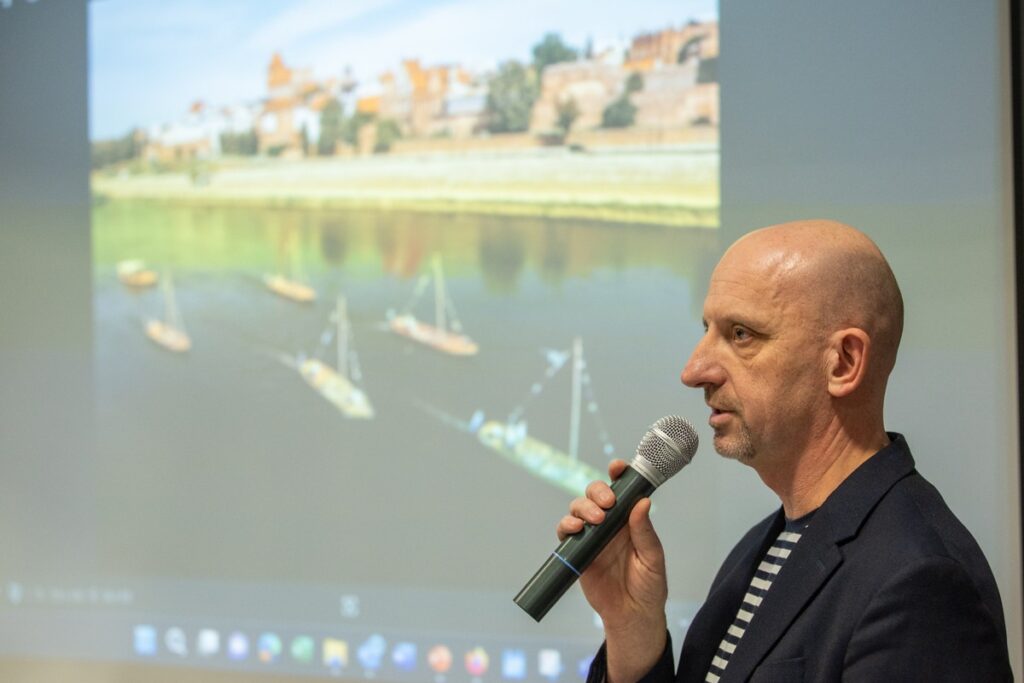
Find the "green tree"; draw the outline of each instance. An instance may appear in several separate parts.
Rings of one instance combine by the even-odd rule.
[[[252,129],[248,131],[240,133],[225,132],[220,135],[220,140],[221,152],[226,155],[251,156],[258,154],[258,137],[255,130]]]
[[[498,72],[490,81],[487,98],[488,130],[493,133],[522,132],[528,130],[532,107],[539,94],[539,89],[534,71],[515,61],[508,61],[501,65]]]
[[[556,109],[557,114],[556,125],[563,135],[567,135],[576,119],[577,119],[580,113],[578,106],[574,98],[568,98],[568,99],[558,103]]]
[[[643,77],[640,73],[634,72],[627,79],[625,85],[625,92],[627,96],[639,91],[643,89],[644,82]]]
[[[93,142],[91,146],[92,168],[100,168],[132,159],[138,156],[141,151],[136,143],[135,131],[130,131],[121,138]]]
[[[317,146],[318,155],[334,155],[336,143],[342,138],[343,114],[341,103],[333,97],[325,105],[320,118],[320,134]]]
[[[602,128],[622,128],[632,126],[635,120],[636,108],[630,101],[628,95],[623,94],[604,109],[602,116]]]
[[[380,153],[389,151],[393,143],[397,140],[401,138],[401,131],[397,122],[390,119],[385,119],[377,122],[376,131],[376,142],[374,148],[374,153]]]
[[[341,138],[350,145],[354,147],[358,144],[358,134],[361,127],[374,119],[374,115],[356,111],[352,116],[345,119],[342,129]]]
[[[576,60],[579,52],[565,44],[558,33],[547,33],[541,41],[532,50],[534,67],[539,75],[545,67],[551,64]]]

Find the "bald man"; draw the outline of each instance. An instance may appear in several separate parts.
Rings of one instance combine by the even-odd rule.
[[[635,505],[628,524],[580,578],[586,597],[603,620],[606,640],[592,667],[589,680],[628,683],[635,681],[992,681],[1011,680],[1002,606],[991,571],[977,543],[915,467],[905,438],[883,428],[884,394],[902,333],[903,303],[897,283],[879,248],[859,230],[833,221],[803,221],[768,227],[746,235],[727,250],[712,275],[703,311],[705,333],[682,372],[683,384],[704,390],[716,452],[750,466],[781,500],[781,509],[753,527],[727,556],[688,631],[675,673],[666,620],[667,580],[662,546],[649,518],[649,499]],[[595,481],[558,524],[559,539],[582,530],[584,522],[600,524],[615,497],[608,485]],[[615,479],[627,464],[614,460],[608,472]]]

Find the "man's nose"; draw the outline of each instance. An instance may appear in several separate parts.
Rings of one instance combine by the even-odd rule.
[[[716,374],[714,370],[716,366],[711,348],[709,335],[705,334],[697,344],[682,371],[680,378],[683,384],[689,387],[696,388],[709,384],[721,383],[715,380]]]

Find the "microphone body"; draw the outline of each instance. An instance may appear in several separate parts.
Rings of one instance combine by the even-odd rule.
[[[566,538],[555,550],[514,599],[514,602],[538,622],[573,584],[628,520],[629,514],[635,504],[655,491],[655,486],[636,470],[628,466],[622,474],[611,486],[616,498],[614,505],[605,511],[605,519],[601,524],[593,525],[586,523],[582,531]]]
[[[616,499],[611,508],[605,510],[605,520],[599,525],[584,524],[583,530],[565,539],[515,597],[514,602],[538,622],[573,584],[622,527],[626,525],[630,512],[637,502],[651,495],[656,488],[690,462],[697,448],[697,436],[691,425],[680,417],[668,416],[655,423],[640,442],[635,458],[611,486]]]

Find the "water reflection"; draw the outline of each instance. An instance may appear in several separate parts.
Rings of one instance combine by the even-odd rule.
[[[466,586],[519,581],[522,577],[483,576],[448,542],[422,547],[442,529],[465,527],[464,509],[512,509],[524,500],[537,501],[535,525],[547,524],[547,503],[563,508],[566,493],[486,445],[470,426],[505,422],[527,391],[531,405],[500,442],[509,453],[528,442],[579,455],[581,466],[603,471],[609,447],[625,454],[652,417],[677,411],[679,364],[700,334],[700,290],[718,248],[716,232],[535,218],[366,211],[263,210],[111,201],[93,208],[94,302],[100,481],[112,483],[100,493],[111,562],[140,571],[202,576],[225,569],[240,577],[305,568],[309,579],[332,581],[331,568],[343,567],[346,580],[378,581],[385,565],[394,579]],[[165,309],[159,287],[129,293],[116,276],[116,263],[138,258],[158,272],[173,270],[174,296],[195,346],[173,357],[145,337],[139,315]],[[408,303],[419,333],[424,323],[456,331],[460,320],[479,351],[473,354],[446,354],[413,334],[397,334],[386,315]],[[195,491],[223,501],[233,517],[262,530],[263,543],[195,530]],[[364,536],[367,510],[376,508],[385,487],[412,509],[431,510],[421,518],[374,516],[374,531],[394,542],[355,553],[321,539]],[[350,419],[337,409],[345,380],[372,399],[373,419]],[[602,424],[568,438],[573,403],[588,416],[599,400]],[[459,487],[457,505],[439,506],[435,492],[451,489],[448,470],[487,485]],[[298,303],[296,287],[284,284],[269,292],[264,277],[277,271],[317,292],[315,299]],[[416,567],[394,562],[387,552],[393,548],[420,547]],[[441,296],[436,273],[416,300],[420,283],[434,271],[435,255],[444,271]],[[581,343],[587,354],[579,366],[560,360]],[[401,454],[404,480],[395,481],[395,454]],[[551,371],[543,392],[533,390],[545,368]]]
[[[320,236],[319,242],[321,254],[325,263],[334,266],[339,266],[343,265],[347,251],[347,235],[340,221],[332,217],[324,219],[319,228]]]
[[[110,265],[126,258],[141,258],[160,267],[218,270],[249,269],[305,272],[310,276],[351,265],[361,277],[377,277],[381,272],[408,279],[422,273],[428,255],[439,252],[455,273],[478,273],[492,293],[515,292],[528,272],[536,273],[545,284],[554,285],[604,269],[619,271],[658,268],[688,279],[703,274],[701,263],[717,249],[717,232],[703,229],[662,228],[539,218],[365,211],[262,210],[250,208],[184,207],[142,202],[108,202],[94,209],[95,264]]]
[[[496,225],[487,220],[480,228],[478,253],[480,268],[484,283],[490,291],[498,293],[507,293],[515,290],[520,276],[526,264],[526,244],[527,236],[516,225]]]

